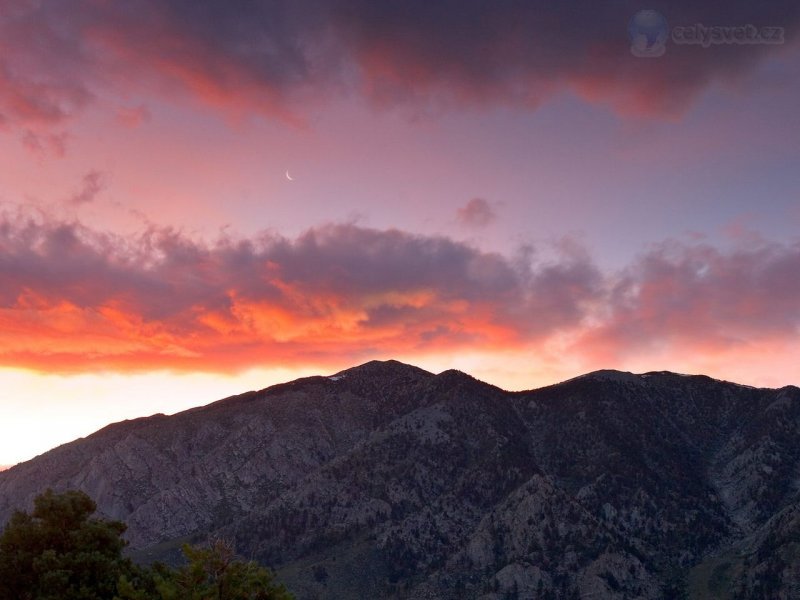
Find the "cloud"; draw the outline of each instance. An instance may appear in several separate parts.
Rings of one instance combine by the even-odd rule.
[[[484,227],[490,224],[496,219],[496,215],[489,202],[481,198],[473,198],[465,205],[457,210],[457,217],[460,223],[472,227]]]
[[[49,153],[59,158],[63,158],[66,153],[68,135],[64,132],[58,133],[37,133],[27,129],[22,132],[21,140],[24,146],[33,154],[42,157]]]
[[[454,352],[520,351],[543,356],[558,346],[563,359],[593,366],[619,366],[640,357],[699,357],[706,360],[793,346],[800,331],[800,246],[746,242],[729,252],[703,244],[664,243],[619,272],[600,272],[584,248],[568,242],[559,246],[553,259],[542,261],[534,250],[507,258],[448,238],[338,224],[316,227],[293,239],[266,233],[250,239],[222,238],[212,243],[191,238],[175,230],[153,227],[135,236],[122,237],[89,229],[77,223],[6,214],[0,223],[0,365],[57,372],[105,369],[124,371],[163,369],[233,372],[256,366],[351,363],[377,356],[415,356]]]
[[[340,361],[344,356],[355,360],[382,352],[397,354],[472,347],[506,347],[537,340],[578,325],[599,292],[600,274],[581,257],[563,256],[557,263],[527,264],[524,270],[504,257],[442,237],[425,237],[394,230],[382,231],[350,225],[330,225],[312,229],[292,240],[268,233],[254,239],[221,239],[212,244],[195,241],[171,229],[151,229],[135,237],[111,236],[71,223],[8,216],[0,226],[0,364],[54,371],[105,368],[123,370],[163,368],[229,371],[260,365],[304,361]]]
[[[665,243],[649,252],[624,271],[615,283],[609,285],[609,296],[602,322],[587,331],[577,344],[599,361],[614,362],[636,354],[668,351],[696,355],[735,352],[742,353],[765,341],[795,341],[800,329],[800,243],[782,245],[749,238],[732,251],[725,252],[708,245],[684,245],[673,242]]]
[[[97,196],[105,188],[104,174],[96,170],[92,170],[85,175],[82,179],[81,188],[74,194],[68,198],[67,203],[74,206],[78,206],[93,202]]]
[[[59,27],[48,15],[53,3],[39,3],[5,0],[0,11],[0,125],[21,127],[33,133],[62,125],[94,99],[89,83],[90,75],[84,68],[90,60],[82,55],[80,31],[73,28],[74,21]]]
[[[0,121],[30,128],[61,126],[109,90],[114,93],[152,94],[194,100],[235,115],[257,114],[297,121],[308,103],[322,101],[343,89],[355,88],[379,104],[416,103],[502,104],[534,108],[559,91],[573,91],[588,101],[605,104],[621,114],[674,114],[686,108],[702,89],[715,82],[736,81],[781,47],[773,45],[733,45],[711,48],[671,44],[662,59],[645,60],[632,57],[626,31],[630,19],[640,7],[635,3],[600,3],[583,0],[571,3],[462,0],[386,2],[367,0],[229,2],[221,0],[207,2],[138,0],[122,3],[77,0],[73,2],[6,0],[0,21]],[[763,4],[747,0],[696,2],[685,0],[657,6],[671,25],[761,25],[784,27],[788,46],[794,41],[800,13],[797,3],[787,0]]]
[[[369,0],[352,0],[340,23],[347,41],[356,50],[352,53],[366,75],[363,82],[371,94],[391,103],[398,100],[438,97],[473,104],[500,104],[536,107],[556,93],[570,90],[590,102],[605,104],[621,114],[673,115],[682,112],[710,83],[737,81],[770,53],[780,50],[776,46],[732,45],[707,50],[694,46],[670,44],[664,56],[657,60],[636,59],[631,53],[627,31],[628,23],[641,6],[636,3],[553,2],[496,2],[488,4],[479,0],[455,0],[433,3],[421,0],[399,3],[376,3]],[[794,38],[800,14],[797,4],[787,1],[758,6],[748,2],[697,2],[681,1],[658,6],[670,25],[763,25],[784,27],[789,41]]]
[[[135,107],[124,107],[117,110],[116,117],[117,121],[126,127],[135,128],[150,120],[151,118],[151,114],[148,108],[143,105]]]
[[[72,83],[62,78],[51,78],[51,73],[43,74],[41,79],[31,74],[12,72],[11,60],[15,57],[4,57],[0,62],[0,123],[18,122],[31,128],[50,125],[60,125],[76,112],[87,105],[91,98],[91,94],[80,82]],[[23,57],[19,57],[19,62],[24,63]],[[7,28],[3,27],[1,31],[5,32]],[[24,48],[22,54],[26,53]],[[3,46],[8,47],[8,43]]]

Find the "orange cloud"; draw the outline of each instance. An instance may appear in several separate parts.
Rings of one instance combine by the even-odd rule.
[[[338,362],[346,355],[355,359],[377,353],[423,353],[474,346],[503,347],[544,337],[554,330],[575,325],[597,289],[594,268],[579,259],[565,257],[564,262],[524,272],[506,259],[445,238],[417,236],[398,231],[377,231],[349,225],[331,225],[314,229],[293,240],[266,235],[254,240],[223,239],[214,244],[193,241],[170,230],[150,230],[134,238],[121,238],[89,230],[77,224],[7,218],[0,229],[0,249],[5,257],[0,265],[0,364],[52,371],[90,369],[143,370],[159,368],[231,371],[267,364],[290,364],[306,360]]]
[[[601,273],[584,250],[565,243],[558,258],[549,262],[513,260],[446,238],[364,228],[353,225],[329,225],[312,229],[292,240],[275,234],[240,240],[224,238],[212,243],[193,240],[168,229],[154,229],[126,238],[93,231],[74,223],[7,217],[0,224],[0,365],[56,372],[103,370],[142,371],[166,368],[184,371],[236,372],[257,366],[349,363],[377,356],[430,356],[456,352],[519,352],[553,356],[590,367],[648,364],[652,368],[686,364],[685,359],[716,369],[772,348],[792,347],[800,330],[800,244],[782,245],[750,240],[727,252],[707,245],[662,244],[617,273]]]

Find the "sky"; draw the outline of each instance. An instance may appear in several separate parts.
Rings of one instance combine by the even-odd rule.
[[[332,373],[374,359],[395,358],[436,372],[454,367],[507,389],[532,389],[600,368],[700,373],[753,386],[800,384],[800,116],[800,5],[792,1],[630,2],[290,0],[212,1],[0,0],[0,465],[14,464],[120,419],[177,411],[301,376]]]

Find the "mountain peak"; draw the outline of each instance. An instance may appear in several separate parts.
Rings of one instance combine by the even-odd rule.
[[[417,377],[424,376],[432,377],[433,374],[418,367],[401,362],[393,359],[383,361],[379,360],[372,360],[363,364],[340,371],[329,378],[334,379],[341,379],[351,376],[384,377],[404,377],[413,376]]]
[[[567,381],[578,381],[585,380],[606,381],[632,383],[641,383],[643,377],[630,372],[608,369],[602,369],[581,375],[573,378]]]

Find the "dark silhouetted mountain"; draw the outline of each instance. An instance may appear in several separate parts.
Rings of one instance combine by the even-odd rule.
[[[680,598],[685,585],[692,598],[800,598],[800,389],[757,389],[704,377],[658,372],[641,375],[603,370],[536,391],[509,393],[454,370],[436,375],[395,361],[373,362],[327,377],[312,377],[237,396],[171,416],[161,415],[114,424],[0,474],[0,518],[4,523],[14,508],[26,508],[43,489],[80,488],[93,496],[104,515],[128,522],[132,553],[138,560],[170,560],[181,543],[219,536],[234,539],[240,553],[271,565],[299,598],[484,598]]]

